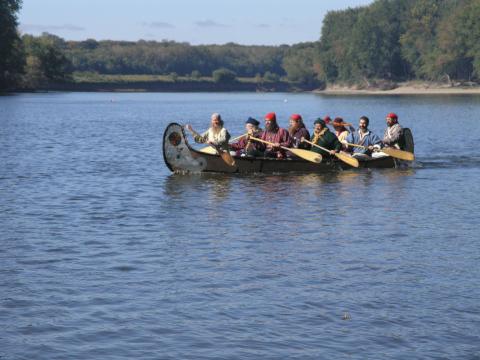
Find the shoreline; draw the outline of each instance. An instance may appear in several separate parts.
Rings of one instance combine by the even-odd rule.
[[[323,90],[316,90],[315,93],[326,95],[391,95],[389,96],[398,95],[475,95],[480,95],[480,86],[459,86],[461,85],[453,86],[424,83],[400,83],[397,87],[388,90],[376,89],[356,89],[351,87],[331,86]]]
[[[408,96],[419,95],[480,95],[480,86],[467,86],[463,85],[449,86],[440,84],[420,83],[400,83],[395,88],[386,90],[378,88],[362,89],[347,86],[331,85],[322,90],[318,89],[309,89],[291,86],[291,84],[279,82],[266,86],[262,86],[252,83],[214,84],[210,82],[201,81],[203,82],[182,82],[176,83],[154,82],[92,83],[61,83],[53,84],[35,89],[11,89],[11,93],[59,92],[57,91],[74,92],[175,92],[181,93],[196,92],[246,92],[269,93],[281,92],[290,93],[311,93],[319,95],[334,96],[400,96],[404,95]]]

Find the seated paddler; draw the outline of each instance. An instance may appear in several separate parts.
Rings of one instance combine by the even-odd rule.
[[[265,129],[261,135],[261,139],[272,144],[268,145],[267,143],[264,155],[266,157],[281,158],[285,158],[286,154],[285,150],[280,147],[291,147],[291,140],[289,134],[287,130],[278,126],[275,112],[270,112],[265,117]]]
[[[329,150],[328,152],[315,146],[310,147],[312,151],[319,153],[323,155],[333,155],[341,150],[342,145],[338,139],[328,128],[324,120],[320,118],[317,118],[314,123],[314,128],[313,135],[311,141],[312,143]]]
[[[250,116],[245,123],[246,134],[239,139],[238,141],[229,145],[230,149],[230,154],[233,156],[251,156],[255,157],[262,156],[265,149],[265,144],[251,140],[250,136],[261,138],[262,130],[259,126],[260,122]]]
[[[332,124],[335,131],[335,134],[339,140],[341,142],[345,141],[349,134],[355,131],[355,130],[351,124],[349,123],[344,122],[343,118],[339,117],[337,117],[333,120]]]
[[[353,132],[348,135],[344,144],[347,146],[347,150],[353,151],[353,156],[360,158],[366,158],[367,159],[371,157],[373,151],[380,150],[382,143],[380,138],[368,129],[369,123],[369,118],[365,116],[362,116],[359,121],[359,126],[357,131]],[[353,145],[360,145],[358,146],[351,146]]]
[[[292,148],[305,149],[309,149],[310,145],[306,142],[302,142],[301,139],[304,138],[307,140],[310,140],[310,134],[305,126],[301,115],[297,114],[292,114],[289,119],[289,129],[288,129],[292,144]]]
[[[394,113],[390,113],[386,115],[386,120],[387,128],[385,129],[384,136],[382,141],[385,147],[391,147],[403,150],[404,146],[403,128],[398,122],[398,116]]]
[[[198,143],[207,143],[212,146],[221,148],[223,150],[228,150],[228,142],[230,138],[230,135],[227,130],[224,126],[224,123],[219,113],[213,113],[211,117],[211,124],[208,130],[201,134],[197,133],[189,123],[184,127],[191,132],[194,138],[194,141]]]

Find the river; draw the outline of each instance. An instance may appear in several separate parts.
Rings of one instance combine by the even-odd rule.
[[[480,208],[480,96],[326,96],[311,94],[269,93],[49,93],[0,96],[0,359],[306,359],[425,359],[480,359],[480,248],[477,222]],[[361,115],[370,116],[372,130],[381,136],[387,112],[397,112],[401,124],[413,131],[417,161],[409,169],[357,170],[326,174],[248,175],[173,175],[164,164],[162,154],[162,133],[169,122],[190,123],[198,130],[206,130],[212,112],[220,112],[232,136],[241,134],[249,115],[261,120],[264,114],[275,111],[281,125],[286,126],[289,114],[301,113],[310,129],[316,116],[342,116],[356,126]]]

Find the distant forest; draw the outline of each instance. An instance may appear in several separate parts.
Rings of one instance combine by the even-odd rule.
[[[93,39],[82,41],[68,41],[46,32],[40,36],[20,35],[17,30],[17,14],[21,6],[21,0],[0,0],[0,89],[33,89],[53,83],[74,82],[78,74],[93,78],[98,75],[155,75],[168,76],[169,81],[193,81],[207,78],[213,82],[236,82],[240,78],[248,78],[256,82],[286,82],[310,88],[320,88],[334,83],[369,86],[375,82],[392,83],[406,80],[478,82],[480,76],[480,0],[377,0],[368,6],[330,12],[324,17],[320,41],[280,46],[248,46],[231,43],[223,45],[193,45],[171,41],[97,41]]]

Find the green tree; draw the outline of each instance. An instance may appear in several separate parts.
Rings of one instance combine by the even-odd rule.
[[[25,78],[27,87],[33,87],[38,86],[38,81],[45,83],[50,81],[59,82],[69,80],[71,75],[72,69],[71,64],[65,56],[65,49],[66,45],[63,39],[44,32],[41,36],[37,37],[30,35],[24,35],[22,38],[24,45],[27,58],[26,74]],[[37,85],[28,83],[28,79],[37,79],[33,82]]]
[[[201,78],[201,73],[197,70],[193,70],[191,73],[191,78],[197,80]]]
[[[319,84],[316,67],[315,65],[317,52],[313,43],[294,45],[286,54],[283,60],[283,67],[287,75],[288,80],[294,82],[304,85],[309,85],[314,86]]]
[[[216,83],[232,83],[236,81],[236,73],[228,69],[224,68],[220,68],[212,72],[213,81]]]
[[[270,72],[271,71],[266,71],[264,74],[263,79],[264,81],[269,82],[277,82],[280,80],[280,76],[278,74]]]
[[[0,91],[15,85],[18,80],[19,76],[23,71],[24,59],[21,43],[17,31],[17,13],[21,6],[21,0],[0,0]]]

